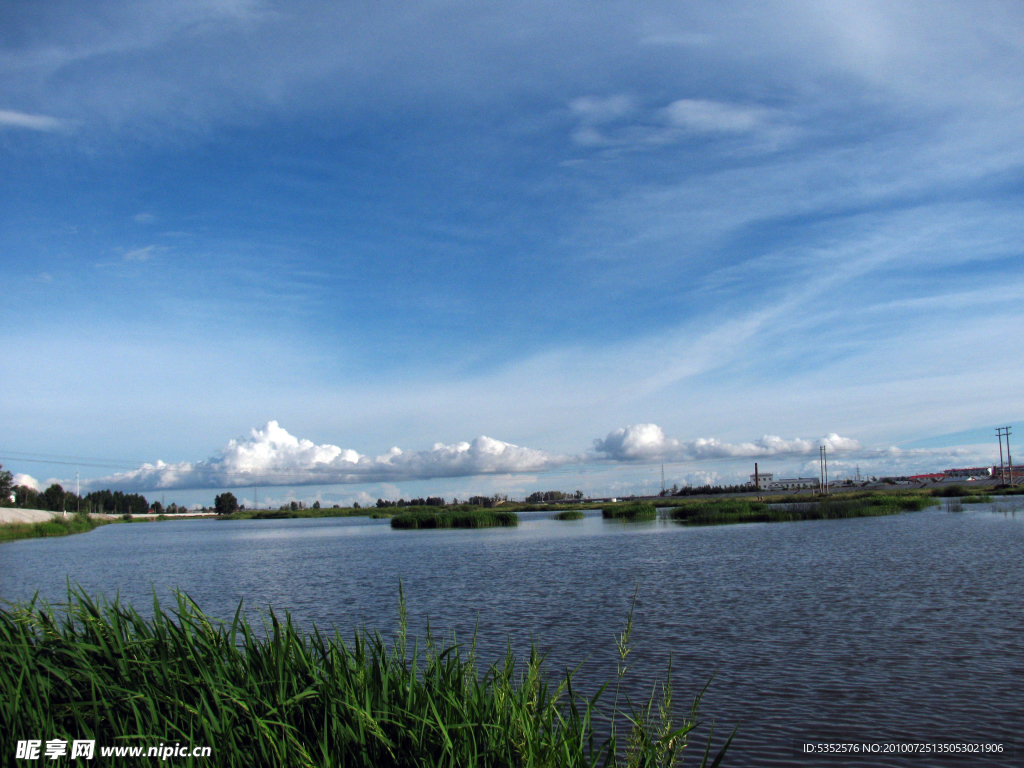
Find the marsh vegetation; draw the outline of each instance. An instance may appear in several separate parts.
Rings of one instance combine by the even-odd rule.
[[[251,623],[239,608],[230,622],[215,621],[180,591],[171,612],[154,602],[152,619],[123,604],[94,599],[74,590],[60,611],[34,601],[0,609],[0,715],[4,724],[4,750],[16,734],[43,734],[52,739],[92,739],[106,745],[176,743],[212,745],[217,765],[326,766],[670,766],[678,763],[699,720],[700,693],[679,717],[673,707],[671,671],[648,702],[636,706],[618,694],[631,644],[632,611],[618,644],[621,662],[618,678],[588,698],[573,690],[573,672],[550,678],[535,645],[521,664],[509,649],[504,659],[480,672],[473,645],[467,648],[429,636],[422,647],[407,638],[404,601],[400,600],[398,632],[389,644],[379,633],[357,632],[347,641],[316,628],[302,632],[289,616],[268,612],[260,625]],[[718,766],[727,744],[711,765]],[[616,701],[605,706],[611,690]]]
[[[909,511],[917,511],[939,503],[927,495],[852,494],[848,496],[838,496],[784,503],[770,503],[749,499],[735,499],[716,501],[698,502],[676,506],[667,513],[671,520],[690,525],[708,525],[765,522],[786,522],[808,520],[836,519],[888,515]]]
[[[647,502],[610,503],[602,508],[602,517],[606,519],[623,520],[629,521],[652,520],[657,517],[657,508],[651,503]]]
[[[562,521],[579,520],[584,518],[584,513],[580,510],[567,510],[559,512],[552,517],[552,519]]]
[[[65,516],[57,516],[50,520],[36,523],[10,523],[0,524],[0,542],[32,538],[55,537],[88,532],[110,521],[94,519],[84,513],[80,513],[73,515]]]
[[[391,527],[395,529],[481,528],[490,527],[513,527],[518,525],[519,519],[515,512],[490,508],[454,508],[450,507],[438,508],[420,507],[394,515],[391,520]]]

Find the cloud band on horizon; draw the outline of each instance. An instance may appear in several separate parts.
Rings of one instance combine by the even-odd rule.
[[[123,490],[140,491],[246,487],[254,485],[279,486],[353,484],[463,477],[479,475],[540,471],[561,466],[566,458],[482,436],[471,441],[446,445],[438,442],[426,451],[403,451],[396,446],[382,456],[372,457],[330,444],[318,445],[290,434],[275,421],[269,421],[262,430],[252,429],[249,438],[230,440],[226,447],[208,459],[194,463],[184,462],[171,464],[160,461],[143,465],[137,469],[89,481],[88,488],[114,486]]]
[[[823,444],[835,452],[860,450],[860,442],[834,434],[811,440],[765,436],[756,441],[734,444],[707,437],[685,442],[666,437],[662,429],[654,424],[638,424],[614,430],[603,440],[595,440],[593,451],[573,456],[556,454],[481,436],[469,442],[451,444],[435,443],[429,450],[403,451],[396,447],[376,458],[330,444],[317,445],[309,440],[297,438],[272,420],[262,429],[253,429],[247,438],[229,440],[226,447],[208,459],[193,463],[146,463],[136,469],[85,482],[87,488],[113,487],[133,491],[178,490],[213,488],[242,488],[255,485],[269,486],[343,485],[540,472],[588,462],[632,464],[647,461],[667,461],[678,462],[801,454],[810,454]]]

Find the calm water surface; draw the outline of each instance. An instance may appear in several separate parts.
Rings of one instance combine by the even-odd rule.
[[[629,674],[631,695],[644,698],[673,655],[677,701],[693,693],[716,672],[702,709],[719,737],[740,725],[727,766],[895,765],[1024,765],[1024,745],[997,758],[883,757],[834,759],[808,758],[793,752],[802,741],[938,741],[1001,742],[1011,750],[1024,722],[1024,571],[1024,511],[978,504],[960,515],[936,509],[890,517],[687,529],[665,521],[637,524],[605,522],[594,512],[582,521],[556,522],[541,513],[526,513],[518,530],[392,531],[386,520],[350,519],[239,521],[189,521],[107,526],[85,535],[0,545],[0,597],[11,601],[38,594],[54,602],[65,599],[68,579],[93,593],[116,594],[140,607],[178,585],[211,614],[229,619],[241,599],[251,612],[269,605],[290,610],[299,622],[336,626],[346,634],[361,626],[389,633],[394,630],[399,578],[405,587],[412,627],[421,634],[428,620],[436,632],[452,631],[465,640],[477,629],[481,660],[497,660],[508,639],[521,654],[534,637],[554,670],[584,662],[581,683],[592,685],[615,676],[614,636],[621,630],[636,585],[640,586],[635,618],[636,660]]]

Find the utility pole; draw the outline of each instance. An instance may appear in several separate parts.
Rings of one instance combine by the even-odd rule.
[[[824,447],[819,445],[819,493],[822,494],[824,493],[824,479],[823,456]]]
[[[825,496],[828,496],[828,450],[823,444],[821,447],[821,457],[824,461],[825,469]]]
[[[76,470],[76,488],[77,506],[77,510],[76,514],[81,512],[80,482],[79,470]]]
[[[1010,425],[1004,428],[1006,437],[1007,455],[1007,460],[1009,472],[1009,483],[1011,487],[1014,485],[1013,476],[1013,469],[1012,458],[1010,452],[1010,438],[1011,430]]]
[[[664,462],[661,465],[661,495],[664,496],[665,494],[665,483]]]
[[[1000,482],[1004,485],[1006,482],[1006,475],[1004,466],[1002,445],[1003,446],[1002,440],[1004,432],[1007,428],[1001,427],[997,429],[997,437],[999,441],[1000,465]]]

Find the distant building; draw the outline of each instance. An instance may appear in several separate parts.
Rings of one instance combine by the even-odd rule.
[[[1001,470],[1005,475],[1006,480],[1009,480],[1011,473],[1015,482],[1023,477],[1024,477],[1024,466],[1016,465],[1011,466],[1005,463]],[[991,468],[991,477],[999,477],[1001,469],[998,465]]]
[[[971,468],[947,469],[942,474],[950,478],[972,478],[993,477],[993,467],[975,467]],[[998,473],[998,468],[995,468],[995,473]]]
[[[773,480],[768,486],[768,490],[797,490],[818,489],[820,484],[819,478],[805,478],[799,477],[797,478],[781,478],[777,480]]]
[[[768,472],[760,473],[750,475],[750,484],[759,490],[768,488],[773,480],[773,473]]]

